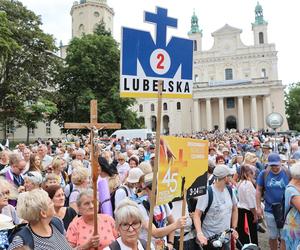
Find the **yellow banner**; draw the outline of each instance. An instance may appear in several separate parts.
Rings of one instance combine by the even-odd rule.
[[[173,200],[174,198],[181,197],[182,186],[183,180],[185,183],[185,189],[187,189],[187,198],[198,196],[206,193],[208,161],[208,141],[188,138],[184,138],[169,136],[162,136],[160,143],[160,155],[158,175],[157,205],[165,204]]]

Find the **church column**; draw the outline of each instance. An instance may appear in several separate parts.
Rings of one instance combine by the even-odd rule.
[[[239,96],[238,99],[238,126],[239,130],[243,130],[245,126],[244,123],[244,109],[243,96]]]
[[[251,128],[255,130],[257,130],[257,107],[256,96],[251,96]]]
[[[194,131],[196,132],[200,131],[200,114],[199,99],[195,99],[197,100],[193,100],[193,116],[194,122],[193,120],[194,124]]]
[[[219,128],[221,131],[225,131],[225,127],[224,114],[224,99],[225,98],[221,97],[219,99]]]
[[[206,100],[206,116],[207,126],[207,130],[212,130],[212,120],[211,105],[211,100],[212,99],[208,98]]]

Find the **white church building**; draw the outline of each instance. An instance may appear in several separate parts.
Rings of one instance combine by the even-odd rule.
[[[277,55],[275,44],[268,42],[268,24],[264,19],[262,6],[258,3],[255,9],[255,20],[252,26],[254,45],[246,46],[241,40],[240,35],[243,31],[227,24],[211,34],[214,39],[213,47],[206,51],[202,50],[202,30],[199,29],[197,16],[193,14],[191,22],[191,29],[188,35],[194,42],[194,75],[193,100],[181,99],[163,99],[162,132],[168,134],[189,133],[204,130],[220,129],[222,131],[233,128],[241,130],[246,128],[255,130],[268,129],[264,118],[273,111],[279,112],[284,118],[284,123],[280,130],[288,130],[288,124],[285,116],[284,95],[284,87],[278,78]],[[144,118],[146,128],[156,130],[157,103],[155,99],[138,99],[136,110],[139,116]]]

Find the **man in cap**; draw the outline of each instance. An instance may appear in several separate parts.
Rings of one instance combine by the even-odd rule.
[[[281,164],[281,160],[279,154],[275,153],[271,153],[268,157],[268,168],[260,173],[257,179],[256,195],[257,213],[258,217],[262,218],[263,213],[261,203],[261,199],[264,195],[264,201],[265,207],[264,212],[269,235],[269,245],[271,250],[275,250],[278,249],[278,239],[282,234],[282,229],[276,224],[275,217],[276,215],[273,210],[274,205],[283,202],[283,200],[285,189],[289,182],[289,174],[282,168]],[[282,239],[281,244],[281,249],[285,249],[283,240]]]
[[[270,153],[271,149],[271,147],[269,143],[264,143],[262,147],[262,151],[261,162],[262,164],[266,165],[268,161],[268,157]]]
[[[225,165],[217,165],[214,170],[213,173],[215,180],[214,184],[211,187],[211,194],[213,198],[211,204],[209,204],[209,191],[204,195],[199,197],[196,208],[194,218],[194,223],[197,234],[197,238],[204,247],[203,249],[215,249],[207,239],[213,235],[221,233],[230,228],[234,229],[232,234],[235,239],[239,238],[236,230],[238,218],[237,199],[233,191],[227,185],[230,180],[231,172],[229,168]],[[229,243],[224,246],[226,250],[229,249]],[[206,217],[201,221],[202,213]]]

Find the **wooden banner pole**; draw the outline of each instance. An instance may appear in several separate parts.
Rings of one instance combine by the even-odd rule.
[[[148,231],[147,246],[147,250],[148,250],[152,249],[151,248],[152,228],[154,209],[156,201],[157,178],[157,177],[159,161],[159,154],[160,142],[161,122],[162,102],[162,89],[163,81],[159,81],[158,84],[158,100],[157,115],[156,134],[155,153],[155,157],[153,173],[153,177],[151,194],[150,201],[150,209],[149,220]]]
[[[185,187],[184,188],[185,182],[183,182],[183,192],[182,209],[182,217],[186,215],[186,203],[187,203],[186,201],[187,191]],[[180,229],[180,241],[179,250],[183,250],[184,238],[184,227]]]
[[[98,208],[97,189],[97,182],[98,176],[97,165],[95,157],[94,140],[94,131],[92,127],[90,135],[91,134],[90,138],[91,142],[91,155],[92,171],[92,175],[93,197],[94,215],[94,235],[98,235],[98,222],[97,218],[98,214]]]

